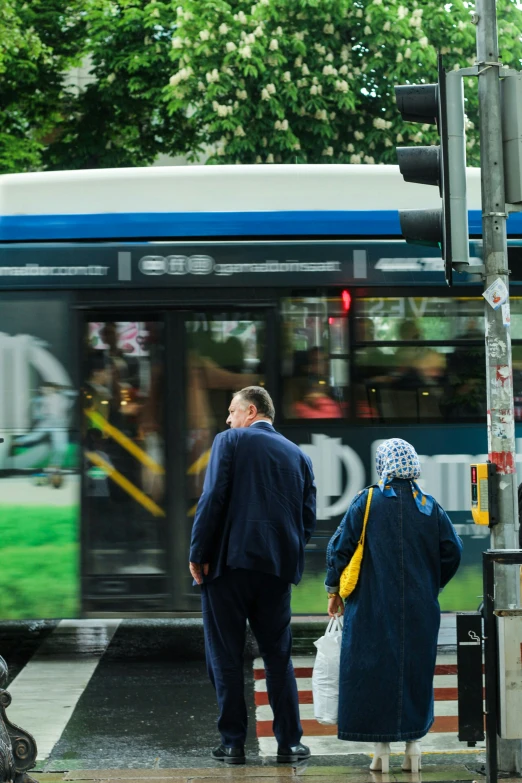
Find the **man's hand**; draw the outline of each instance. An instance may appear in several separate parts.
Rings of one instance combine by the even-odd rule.
[[[328,615],[331,617],[336,617],[344,614],[344,604],[342,599],[338,593],[333,597],[328,599]]]
[[[190,572],[193,578],[199,586],[203,583],[203,575],[207,576],[209,572],[209,563],[202,564],[198,564],[190,562],[189,565]]]

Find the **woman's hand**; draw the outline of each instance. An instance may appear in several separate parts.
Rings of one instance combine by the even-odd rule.
[[[328,616],[333,617],[339,616],[344,614],[344,604],[341,595],[337,594],[333,597],[328,599]]]

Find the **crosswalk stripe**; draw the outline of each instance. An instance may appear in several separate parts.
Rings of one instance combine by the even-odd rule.
[[[8,709],[7,714],[10,721],[26,730],[36,738],[38,749],[38,760],[42,761],[48,758],[63,732],[83,692],[87,686],[102,656],[117,630],[120,620],[62,620],[10,685],[8,689],[12,697],[12,703]],[[57,645],[55,635],[66,635],[71,633],[83,635],[89,654],[79,658],[77,651],[71,654],[69,645]]]
[[[434,708],[434,712],[436,719],[439,717],[450,717],[458,715],[458,704],[455,700],[448,702],[435,702]],[[268,705],[260,705],[256,711],[257,722],[269,721],[273,720],[272,708]],[[300,714],[301,720],[315,720],[313,703],[304,704],[300,698],[299,702],[300,706]],[[433,731],[442,730],[434,727]]]
[[[323,725],[312,719],[302,719],[301,722],[304,734],[307,739],[311,736],[337,736],[338,729],[336,725]],[[440,716],[435,718],[434,723],[429,733],[450,732],[457,732],[458,728],[458,716]],[[263,737],[272,736],[272,720],[261,720],[257,722],[257,737]]]
[[[457,701],[458,697],[458,688],[445,687],[447,688],[434,688],[434,698],[435,702]],[[313,704],[313,694],[311,690],[298,690],[299,700],[299,704]],[[255,706],[261,706],[269,704],[267,691],[256,690],[254,695],[255,697]],[[483,689],[483,698],[485,698],[485,689]]]
[[[428,752],[466,752],[463,745],[458,740],[458,710],[457,657],[455,653],[438,655],[434,674],[434,724],[423,741],[423,749]],[[369,752],[367,743],[359,743],[347,742],[337,739],[338,726],[334,725],[323,725],[315,720],[313,702],[312,679],[314,656],[296,656],[293,660],[297,683],[301,722],[304,730],[304,740],[316,755],[344,754]],[[254,661],[254,694],[256,710],[257,734],[261,755],[271,755],[274,751],[272,726],[273,716],[269,703],[263,660],[259,658]],[[483,747],[484,743],[478,743],[477,748]]]
[[[335,736],[304,736],[303,741],[309,746],[313,756],[331,755],[340,756],[359,754],[369,754],[373,752],[373,743],[359,742],[352,742],[340,740]],[[458,742],[454,733],[434,733],[427,736],[421,743],[423,755],[430,753],[475,754],[484,747],[484,743],[477,743],[476,748],[470,749]],[[277,742],[273,736],[258,737],[259,752],[262,757],[275,756],[277,751]],[[404,752],[404,742],[391,743],[392,756],[391,763],[392,767],[398,765],[400,760],[394,761],[394,756],[402,756]]]

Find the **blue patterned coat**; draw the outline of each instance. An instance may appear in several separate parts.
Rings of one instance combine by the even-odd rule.
[[[392,485],[397,497],[384,497],[379,488],[374,489],[366,531],[363,560],[357,586],[346,602],[341,657],[338,732],[339,739],[376,742],[419,739],[427,733],[433,722],[433,681],[440,621],[439,592],[454,575],[460,563],[462,544],[448,516],[436,501],[430,515],[422,514],[415,505],[409,480],[393,479]],[[364,490],[354,500],[328,546],[326,586],[337,588],[341,574],[355,550],[361,533],[368,491]]]

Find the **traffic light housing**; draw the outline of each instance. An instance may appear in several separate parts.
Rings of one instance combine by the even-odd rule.
[[[466,167],[464,99],[462,79],[458,71],[446,73],[439,55],[437,84],[396,85],[395,91],[398,108],[404,121],[438,125],[440,145],[401,147],[397,148],[399,168],[406,182],[438,186],[442,202],[441,209],[398,210],[402,233],[407,242],[440,247],[445,265],[446,282],[451,286],[453,269],[458,265],[469,264],[469,239],[466,191]]]

